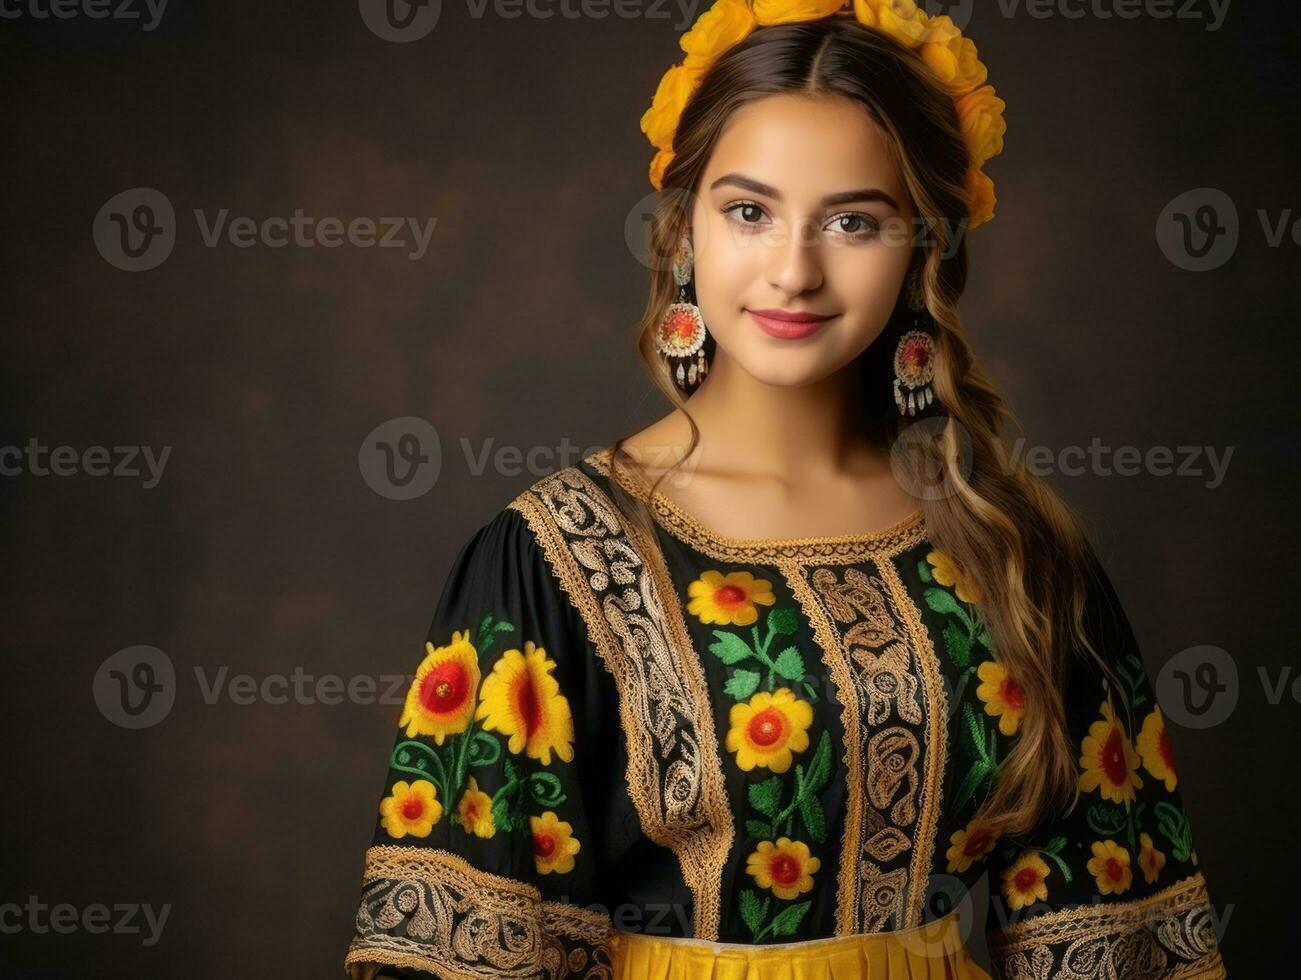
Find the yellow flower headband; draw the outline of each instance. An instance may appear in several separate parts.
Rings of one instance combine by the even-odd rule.
[[[912,0],[717,0],[679,41],[687,57],[664,73],[651,104],[641,118],[641,129],[658,152],[649,167],[650,183],[659,191],[665,170],[675,154],[671,145],[682,113],[706,71],[723,54],[759,27],[820,19],[840,12],[855,17],[858,22],[890,37],[919,56],[935,72],[954,99],[964,140],[973,159],[966,181],[971,229],[993,218],[996,201],[993,182],[981,168],[1003,149],[1005,103],[987,83],[987,68],[979,61],[974,43],[964,36],[948,15],[931,17]]]

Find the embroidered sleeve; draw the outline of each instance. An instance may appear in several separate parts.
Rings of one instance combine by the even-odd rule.
[[[584,640],[537,544],[519,514],[505,509],[472,535],[455,559],[402,707],[377,810],[373,841],[365,856],[361,899],[345,964],[383,964],[385,976],[466,980],[602,975],[609,962],[604,942],[610,920],[580,904],[594,891],[593,850],[579,775],[584,765],[580,663]]]
[[[1097,977],[1216,978],[1225,976],[1217,939],[1217,921],[1192,844],[1189,822],[1180,798],[1177,771],[1166,726],[1125,613],[1105,572],[1097,562],[1089,614],[1090,634],[1114,677],[1081,658],[1073,662],[1066,687],[1068,727],[1077,758],[1079,798],[1069,812],[1046,819],[1036,831],[1022,839],[998,841],[991,854],[989,942],[997,972],[1012,980],[1060,980]]]

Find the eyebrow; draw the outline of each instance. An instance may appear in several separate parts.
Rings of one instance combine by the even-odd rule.
[[[893,197],[879,188],[863,188],[835,193],[823,197],[821,204],[825,207],[831,207],[849,203],[880,201],[898,210],[899,206]],[[776,188],[739,173],[729,173],[718,178],[710,184],[710,190],[726,185],[730,185],[781,201],[783,196]]]

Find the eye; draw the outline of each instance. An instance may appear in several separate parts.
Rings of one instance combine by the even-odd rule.
[[[743,226],[757,227],[764,214],[762,206],[752,201],[740,201],[725,207],[722,212],[731,220]]]
[[[857,240],[865,240],[873,237],[880,232],[880,225],[875,218],[868,214],[857,212],[845,212],[832,218],[830,224],[834,226],[839,223],[840,227],[831,229],[835,232]]]

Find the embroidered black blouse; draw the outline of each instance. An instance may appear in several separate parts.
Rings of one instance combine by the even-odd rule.
[[[613,504],[609,447],[534,483],[473,534],[454,561],[400,718],[365,868],[356,932],[345,962],[387,963],[393,976],[428,978],[609,977],[611,929],[763,945],[910,927],[971,902],[968,889],[989,874],[988,938],[996,972],[1011,978],[1223,977],[1208,896],[1197,864],[1166,729],[1128,623],[1104,573],[1094,599],[1094,620],[1120,687],[1077,658],[1067,688],[1070,737],[1078,751],[1080,796],[1074,808],[1021,839],[1000,839],[971,818],[1017,733],[1025,699],[998,659],[978,616],[979,596],[928,538],[921,513],[878,533],[778,541],[725,538],[706,529],[661,493],[652,498],[654,545]],[[627,490],[645,491],[619,468]]]

